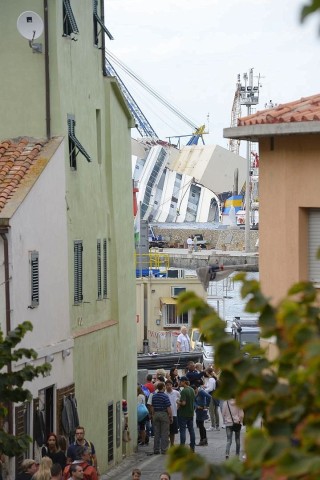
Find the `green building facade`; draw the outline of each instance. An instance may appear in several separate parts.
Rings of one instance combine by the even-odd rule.
[[[1,139],[28,136],[41,139],[64,135],[66,183],[65,202],[68,230],[68,245],[60,245],[68,250],[68,263],[65,267],[69,280],[69,292],[70,308],[66,315],[74,341],[73,358],[75,393],[77,399],[80,422],[86,429],[86,437],[95,444],[100,471],[105,471],[133,450],[135,444],[123,444],[122,439],[122,399],[128,400],[129,422],[132,438],[136,438],[136,345],[135,294],[130,130],[135,124],[115,79],[106,76],[104,69],[104,50],[108,35],[102,0],[1,0],[0,33],[1,37],[0,68],[1,106],[0,133]],[[31,43],[18,32],[17,19],[26,10],[37,13],[43,22],[43,33]],[[26,23],[34,23],[36,33],[38,25],[31,12]],[[57,432],[60,427],[57,414]]]

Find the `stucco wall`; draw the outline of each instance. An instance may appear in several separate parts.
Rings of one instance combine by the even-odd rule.
[[[137,333],[138,351],[142,353],[143,349],[144,328],[149,332],[156,333],[162,331],[179,331],[180,325],[173,327],[166,327],[161,313],[161,303],[160,299],[163,297],[171,297],[171,286],[185,287],[187,291],[192,291],[202,298],[206,299],[207,295],[202,285],[197,278],[153,278],[145,277],[136,280],[137,312],[139,316],[139,321],[137,324]],[[191,327],[192,316],[190,314],[190,323],[189,327]],[[158,326],[156,320],[161,320]]]
[[[269,138],[260,142],[260,246],[260,279],[264,293],[272,297],[275,302],[283,297],[291,285],[295,282],[308,279],[307,236],[307,224],[306,217],[308,208],[319,207],[320,203],[318,180],[320,171],[319,159],[320,135],[292,135],[274,138],[274,149]]]

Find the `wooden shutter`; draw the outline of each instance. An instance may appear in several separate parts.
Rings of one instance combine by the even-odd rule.
[[[82,241],[78,240],[74,242],[74,303],[77,304],[81,303],[83,300],[83,248]]]
[[[108,254],[107,243],[107,239],[103,239],[103,297],[106,298],[107,298],[108,292],[108,270],[107,272],[108,266],[108,260],[107,256]]]
[[[109,402],[108,405],[108,427],[107,432],[108,432],[107,436],[108,446],[108,462],[109,462],[113,461],[114,457],[114,438],[113,440],[114,434],[114,419],[113,406],[113,402]]]
[[[31,254],[31,261],[30,259],[31,265],[31,307],[35,307],[39,305],[39,253],[36,251],[32,251]]]
[[[98,299],[101,299],[102,297],[102,284],[101,265],[101,240],[97,240],[97,295]]]

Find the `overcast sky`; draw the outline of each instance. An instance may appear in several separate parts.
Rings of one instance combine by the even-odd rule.
[[[318,36],[319,16],[315,15],[300,25],[299,18],[301,7],[306,0],[107,0],[105,16],[107,26],[116,40],[107,42],[107,48],[149,85],[198,125],[207,123],[207,114],[210,114],[210,135],[206,135],[206,143],[216,143],[227,148],[227,140],[223,138],[223,128],[230,126],[231,113],[238,73],[242,75],[253,67],[255,76],[261,75],[260,103],[257,109],[262,111],[266,102],[284,103],[318,93],[320,89],[320,36]],[[191,133],[191,128],[183,123],[128,77],[115,65],[118,72],[160,138],[172,135]],[[246,107],[242,107],[242,116],[246,115]]]

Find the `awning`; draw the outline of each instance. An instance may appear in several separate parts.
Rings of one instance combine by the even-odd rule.
[[[161,297],[160,300],[162,304],[177,304],[177,300],[171,297]]]

